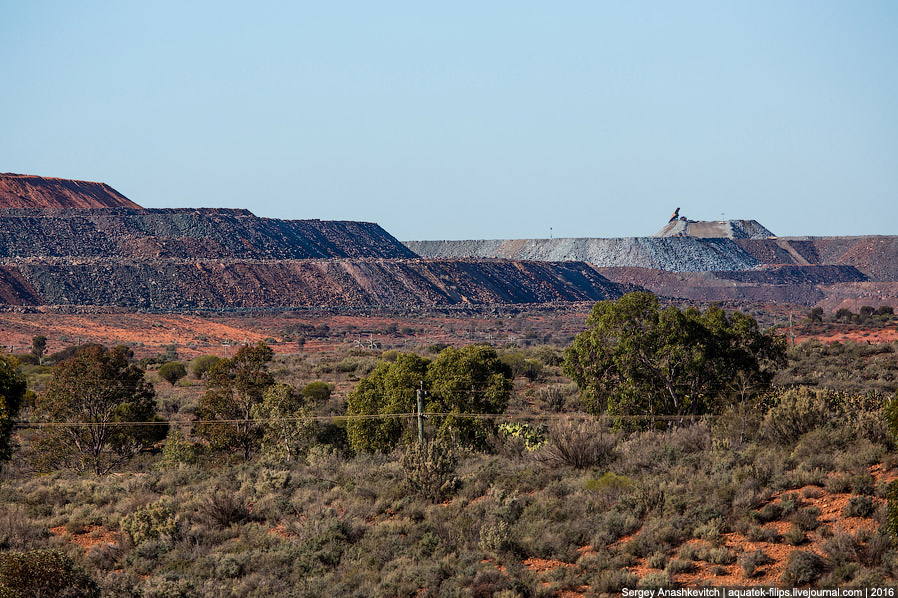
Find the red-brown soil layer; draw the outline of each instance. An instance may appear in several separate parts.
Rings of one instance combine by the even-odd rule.
[[[111,187],[103,183],[73,180],[7,173],[0,173],[0,208],[36,208],[49,209],[72,208],[120,208],[143,209],[139,206]]]
[[[267,314],[215,315],[104,313],[85,314],[0,312],[0,345],[15,347],[15,352],[27,351],[35,335],[47,336],[47,352],[51,353],[75,344],[98,343],[109,346],[124,344],[131,346],[138,358],[159,354],[169,344],[177,344],[179,354],[186,359],[205,354],[226,356],[234,352],[234,345],[267,339],[275,351],[281,353],[336,351],[351,346],[409,347],[442,343],[453,344],[521,342],[525,330],[540,336],[552,333],[568,338],[581,331],[592,303],[588,302],[559,309],[531,305],[531,311],[488,310],[481,313],[414,312],[337,314],[320,311]],[[297,341],[299,337],[306,339],[302,346]]]

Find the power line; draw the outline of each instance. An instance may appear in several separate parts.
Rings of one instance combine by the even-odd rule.
[[[274,423],[327,422],[356,421],[394,419],[413,419],[418,417],[418,413],[367,414],[298,417],[217,419],[207,420],[177,421],[125,421],[97,422],[18,422],[13,426],[18,429],[29,429],[49,427],[87,427],[100,425],[111,426],[168,426],[214,424]],[[578,417],[573,414],[512,414],[429,412],[422,414],[428,418],[460,418],[490,420],[525,421],[554,421]],[[631,421],[651,420],[668,421],[694,421],[700,417],[710,417],[706,415],[699,416],[689,415],[678,416],[672,415],[620,415],[610,417],[613,419]],[[582,415],[583,419],[592,416]]]

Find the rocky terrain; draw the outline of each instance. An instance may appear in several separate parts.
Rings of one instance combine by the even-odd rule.
[[[852,266],[770,266],[754,270],[714,272],[676,272],[628,267],[598,268],[599,272],[614,282],[641,286],[661,296],[700,301],[736,302],[745,301],[762,301],[808,305],[814,305],[827,297],[826,288],[839,288],[843,284],[867,281],[867,277]]]
[[[678,272],[691,272],[741,270],[755,267],[761,263],[732,240],[724,238],[669,237],[626,237],[622,238],[582,238],[444,241],[410,241],[405,243],[408,248],[423,257],[455,258],[460,257],[484,257],[554,261],[585,261],[600,267],[636,267]]]
[[[898,281],[898,236],[881,236],[809,237],[787,237],[760,240],[754,239],[735,240],[734,242],[755,259],[764,264],[822,265],[846,265],[853,266],[873,281]]]
[[[675,272],[716,272],[753,270],[765,265],[819,266],[852,266],[872,281],[898,281],[898,236],[822,237],[740,238],[670,236],[660,237],[435,241],[407,241],[405,246],[423,257],[491,257],[556,261],[572,260],[589,262],[599,267],[636,267]]]
[[[221,209],[153,209],[141,210],[116,208],[112,209],[0,209],[0,258],[65,257],[96,257],[130,259],[178,258],[183,259],[294,259],[363,257],[408,258],[416,256],[377,224],[351,221],[283,220],[260,218],[245,210]]]
[[[0,306],[114,306],[144,310],[207,310],[288,307],[415,307],[587,301],[617,296],[625,289],[643,287],[669,298],[706,301],[772,301],[811,305],[843,302],[862,293],[860,285],[898,281],[898,237],[777,237],[755,220],[703,222],[675,218],[654,237],[443,241],[415,241],[402,244],[377,224],[351,221],[287,220],[260,218],[245,209],[143,209],[106,184],[7,174],[0,176]],[[890,287],[877,290],[879,304],[898,301]]]
[[[0,206],[0,304],[23,306],[117,307],[142,310],[213,310],[306,307],[417,307],[589,301],[620,296],[622,290],[585,263],[469,259],[423,260],[376,224],[350,221],[282,220],[257,217],[247,210],[219,209],[143,209],[106,185],[19,175],[3,175],[0,186],[4,193]]]
[[[71,180],[10,173],[0,173],[0,208],[104,208],[121,207],[135,209],[142,209],[139,205],[129,200],[123,195],[104,183]]]
[[[43,258],[8,262],[0,268],[0,298],[12,305],[111,306],[147,310],[210,310],[290,307],[423,307],[462,304],[479,305],[589,301],[620,297],[625,288],[607,280],[589,265],[578,262],[557,263],[492,260],[359,259],[240,261],[158,259],[154,260],[72,259]]]
[[[671,221],[653,236],[658,237],[687,236],[702,238],[756,239],[762,239],[774,237],[773,233],[754,220],[699,221],[695,221],[684,218],[680,218]]]
[[[558,261],[579,260],[591,263],[612,281],[637,285],[671,298],[706,301],[767,301],[830,306],[865,297],[868,305],[898,305],[898,295],[892,285],[886,284],[870,291],[868,286],[874,283],[898,283],[898,236],[826,237],[775,237],[755,220],[700,222],[682,219],[673,220],[653,237],[442,241],[410,241],[405,244],[421,256],[448,258],[469,256]]]

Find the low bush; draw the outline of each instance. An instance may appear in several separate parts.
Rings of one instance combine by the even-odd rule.
[[[538,458],[552,466],[568,466],[580,469],[586,469],[603,465],[611,460],[619,437],[610,431],[603,423],[592,420],[580,420],[568,419],[561,421],[550,427],[546,446],[538,454]]]
[[[241,496],[222,489],[215,489],[202,500],[197,511],[198,516],[200,520],[210,525],[225,528],[232,524],[246,522],[251,519],[251,512],[247,505],[247,501]]]
[[[746,577],[751,578],[760,574],[760,567],[765,566],[776,562],[760,549],[742,553],[738,558],[738,564]]]
[[[792,515],[791,521],[801,529],[805,531],[810,531],[816,529],[820,525],[819,518],[821,511],[818,507],[808,507],[799,510]]]
[[[180,518],[172,511],[170,507],[158,501],[137,510],[121,519],[120,527],[134,545],[139,545],[147,541],[167,537],[175,538],[179,535],[180,527]]]
[[[455,481],[454,471],[458,461],[455,451],[446,440],[435,439],[424,443],[415,443],[408,446],[401,458],[401,465],[404,472],[406,484],[411,491],[432,502],[439,502],[452,491]]]
[[[0,554],[0,596],[11,598],[41,598],[45,597],[74,598],[100,598],[100,590],[95,580],[81,567],[75,564],[70,557],[59,551],[43,549],[25,552],[9,552]]]
[[[665,573],[671,576],[681,573],[686,573],[694,570],[695,566],[693,562],[688,560],[678,558],[674,558],[669,561],[665,570]]]
[[[812,552],[800,550],[794,550],[788,554],[785,568],[780,581],[788,587],[795,587],[807,585],[815,582],[825,573],[826,569],[825,561],[819,556]]]
[[[784,542],[792,546],[797,546],[807,542],[807,536],[801,527],[793,523],[783,536]]]
[[[875,504],[870,496],[861,496],[857,497],[852,497],[848,504],[844,507],[842,515],[846,517],[870,517],[875,511]]]

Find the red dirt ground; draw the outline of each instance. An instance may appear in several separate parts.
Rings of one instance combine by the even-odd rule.
[[[71,534],[67,532],[65,526],[59,526],[48,529],[52,534],[67,539],[70,543],[79,545],[88,553],[92,547],[104,544],[116,545],[120,542],[119,534],[106,529],[101,526],[88,525],[84,527],[82,531],[75,534]]]
[[[0,345],[14,348],[13,352],[20,353],[30,349],[32,336],[43,335],[47,337],[47,352],[51,353],[74,344],[92,342],[109,346],[123,344],[131,345],[137,358],[161,354],[165,346],[175,343],[181,356],[188,359],[202,354],[214,354],[225,357],[234,352],[233,345],[275,338],[272,348],[280,353],[332,351],[350,344],[366,347],[371,344],[398,348],[439,343],[460,344],[475,342],[505,343],[520,340],[522,336],[521,325],[546,333],[575,334],[583,329],[587,311],[571,311],[554,314],[521,315],[512,320],[506,317],[489,315],[426,315],[392,316],[340,315],[321,313],[276,315],[262,314],[218,316],[171,314],[103,313],[79,314],[0,312]],[[328,337],[307,339],[302,349],[296,342],[284,342],[283,330],[303,326],[330,326]],[[414,332],[409,334],[389,333],[385,330],[391,325],[413,328]]]

